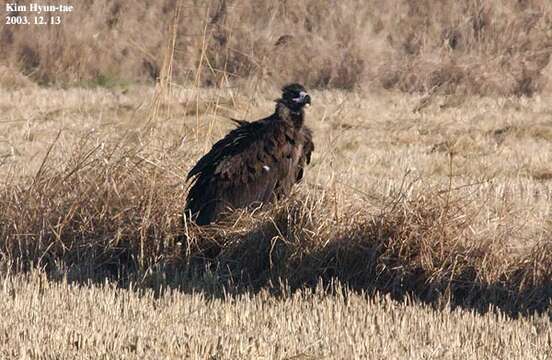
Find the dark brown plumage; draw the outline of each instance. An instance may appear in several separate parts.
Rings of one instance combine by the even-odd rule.
[[[243,208],[270,202],[288,195],[293,185],[302,179],[305,165],[309,163],[314,148],[311,131],[304,124],[304,105],[310,105],[310,97],[299,83],[284,86],[282,97],[276,101],[276,108],[274,113],[268,117],[254,122],[235,120],[238,126],[214,145],[210,151],[199,160],[189,173],[187,179],[193,179],[187,198],[185,214],[199,225],[208,224],[217,220],[223,212],[229,209]]]

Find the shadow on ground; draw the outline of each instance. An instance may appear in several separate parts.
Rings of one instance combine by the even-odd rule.
[[[191,293],[201,292],[210,297],[222,298],[247,292],[254,293],[267,289],[277,297],[301,290],[323,286],[330,293],[335,290],[336,281],[345,286],[336,287],[370,295],[376,292],[389,295],[396,300],[408,299],[432,305],[437,309],[458,307],[484,313],[498,309],[512,318],[538,313],[551,315],[552,280],[531,281],[527,276],[528,269],[521,267],[495,282],[487,283],[479,280],[480,274],[475,262],[466,261],[460,265],[458,258],[470,258],[471,253],[461,253],[460,249],[447,249],[457,258],[454,266],[443,261],[426,268],[416,259],[424,249],[421,245],[397,241],[397,237],[405,235],[400,223],[388,224],[383,220],[365,223],[332,239],[324,246],[309,244],[309,239],[297,233],[297,223],[288,217],[262,223],[251,230],[237,235],[223,234],[228,238],[204,237],[200,246],[189,241],[182,234],[181,239],[183,245],[179,256],[159,260],[157,264],[146,266],[140,265],[137,254],[129,254],[128,247],[104,257],[110,261],[86,265],[76,264],[65,267],[49,265],[45,268],[53,281],[66,279],[71,283],[83,285],[113,281],[121,288],[139,291],[153,291],[157,297],[169,288]],[[452,258],[449,252],[443,259]]]

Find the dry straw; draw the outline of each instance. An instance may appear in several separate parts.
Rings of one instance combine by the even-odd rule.
[[[465,190],[470,184],[455,188],[453,181],[458,171],[454,165],[484,175],[472,184],[486,184],[508,174],[502,168],[495,177],[472,165],[474,157],[491,148],[496,154],[504,142],[530,144],[522,155],[532,154],[534,149],[549,146],[550,132],[540,131],[536,133],[521,123],[508,127],[474,128],[479,116],[489,116],[484,110],[470,118],[451,112],[446,125],[425,115],[443,95],[457,93],[534,95],[543,68],[548,62],[550,35],[544,29],[550,20],[548,2],[531,3],[540,10],[538,17],[511,0],[500,7],[450,2],[432,8],[429,1],[399,3],[398,8],[410,17],[359,18],[382,4],[372,1],[366,11],[358,11],[361,1],[340,2],[335,10],[302,3],[292,8],[273,8],[271,2],[255,2],[255,6],[187,7],[185,2],[177,2],[167,39],[157,45],[164,46],[150,110],[146,115],[132,105],[129,113],[120,103],[111,110],[96,102],[88,110],[79,99],[72,108],[55,109],[40,118],[66,120],[84,114],[79,126],[108,114],[119,121],[121,116],[147,120],[147,127],[126,129],[125,136],[103,138],[92,131],[75,136],[69,146],[63,140],[65,131],[56,131],[32,176],[8,175],[0,187],[0,258],[9,269],[29,270],[38,266],[52,274],[67,272],[71,278],[114,279],[159,290],[165,286],[210,288],[213,294],[266,287],[293,290],[336,279],[354,289],[377,290],[401,297],[408,295],[439,305],[451,304],[486,309],[491,304],[513,313],[548,309],[552,290],[550,228],[535,229],[529,251],[509,255],[508,238],[479,231],[479,222],[494,215],[483,214],[486,196]],[[251,92],[266,80],[282,81],[290,76],[313,86],[358,87],[358,81],[381,81],[384,86],[427,95],[413,104],[403,98],[393,103],[400,113],[390,114],[387,101],[379,109],[383,115],[366,119],[378,111],[366,109],[367,100],[349,100],[355,96],[338,92],[319,92],[320,110],[316,132],[320,151],[311,172],[318,171],[291,198],[266,208],[234,212],[224,223],[204,228],[183,222],[181,208],[186,190],[183,188],[183,168],[197,159],[201,145],[208,146],[217,129],[214,121],[206,125],[199,116],[219,116],[220,94],[215,94],[215,104],[208,103],[202,113],[202,94],[211,94],[200,86],[231,83],[234,75],[250,79]],[[143,63],[129,55],[128,70],[101,58],[94,69],[87,54],[97,46],[85,42],[78,52],[80,67],[61,49],[56,66],[49,59],[48,55],[35,49],[31,30],[12,36],[6,51],[1,54],[15,64],[20,60],[21,71],[39,81],[66,80],[62,74],[77,73],[78,80],[89,79],[108,69],[138,77],[137,63]],[[416,185],[407,175],[395,190],[379,196],[375,206],[372,194],[356,188],[354,180],[363,176],[356,168],[345,168],[343,174],[358,173],[346,179],[331,166],[349,158],[368,156],[383,148],[379,158],[370,157],[370,176],[397,176],[397,170],[388,166],[389,158],[424,165],[428,157],[432,162],[426,174],[442,181]],[[364,44],[355,34],[384,33],[390,57],[383,64],[381,58],[364,57],[373,44]],[[172,128],[162,130],[177,114],[186,130],[195,131],[195,141],[177,141],[171,135]],[[192,65],[193,93],[183,100],[173,93],[173,81],[190,78],[185,64]],[[531,181],[546,181],[549,172],[526,171]],[[199,32],[195,37],[178,36],[184,22]],[[424,22],[426,12],[439,19],[434,28]],[[294,30],[294,38],[280,38],[284,30]],[[409,152],[431,146],[415,159]],[[512,177],[517,182],[520,175],[517,162]],[[116,21],[132,21],[132,12]],[[190,61],[179,58],[182,51],[191,56]],[[307,18],[308,8],[321,12]],[[93,29],[98,24],[85,24],[83,31]],[[267,68],[268,59],[274,59],[273,70]],[[457,128],[459,118],[469,129]],[[458,18],[447,7],[459,8]],[[505,100],[502,110],[512,116]],[[69,23],[56,34],[70,31]],[[436,134],[441,142],[423,134]],[[351,22],[338,21],[349,14]],[[229,102],[238,105],[233,93]],[[188,125],[192,114],[195,129]],[[65,42],[77,41],[67,35]],[[355,201],[345,201],[345,194]]]
[[[46,159],[34,178],[24,183],[12,183],[0,188],[0,225],[2,261],[24,268],[41,267],[54,272],[69,268],[76,277],[118,276],[159,271],[189,273],[213,271],[220,287],[256,289],[283,281],[293,289],[317,284],[321,279],[337,279],[355,288],[385,291],[399,297],[410,293],[422,300],[483,307],[494,304],[508,311],[543,310],[549,306],[552,250],[547,242],[540,244],[524,258],[503,258],[487,245],[470,241],[471,227],[480,215],[476,205],[452,188],[430,188],[413,197],[405,198],[402,189],[376,213],[364,210],[362,202],[341,207],[339,216],[334,214],[332,191],[301,193],[268,209],[236,213],[221,224],[200,229],[188,223],[185,229],[180,215],[183,193],[172,185],[173,177],[146,162],[132,150],[118,144],[93,148],[86,138],[61,168],[52,166]]]
[[[347,0],[322,4],[315,0],[293,3],[249,0],[236,3],[225,0],[196,1],[184,0],[155,3],[120,0],[109,3],[97,0],[85,5],[73,0],[76,11],[64,17],[63,24],[47,31],[35,26],[16,28],[0,24],[0,60],[16,71],[16,75],[0,78],[9,88],[27,77],[41,84],[61,84],[115,86],[131,81],[158,81],[166,84],[168,70],[177,83],[207,86],[219,86],[229,80],[234,84],[253,79],[271,83],[300,81],[309,87],[355,89],[360,87],[374,89],[388,88],[413,93],[427,93],[438,88],[440,93],[531,96],[547,88],[550,76],[547,68],[552,48],[552,38],[549,31],[552,7],[548,0],[486,2],[482,1],[418,1]]]

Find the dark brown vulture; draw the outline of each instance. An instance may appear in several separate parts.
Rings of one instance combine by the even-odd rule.
[[[310,163],[311,154],[314,148],[311,131],[304,124],[305,113],[303,108],[311,104],[311,99],[301,84],[290,84],[283,88],[281,98],[277,99],[275,112],[266,118],[252,122],[236,120],[238,127],[229,132],[224,138],[215,143],[209,152],[201,158],[188,174],[187,179],[192,181],[185,207],[185,215],[200,225],[205,225],[216,221],[225,210],[243,208],[253,205],[259,205],[283,198],[289,194],[293,185],[302,179],[305,165]]]

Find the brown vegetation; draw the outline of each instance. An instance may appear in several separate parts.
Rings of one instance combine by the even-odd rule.
[[[300,2],[167,0],[158,3],[98,0],[74,3],[76,10],[57,27],[0,27],[0,272],[2,276],[0,323],[0,357],[119,357],[308,358],[418,358],[539,358],[551,345],[549,320],[552,295],[552,123],[551,4],[547,1],[380,1]],[[200,228],[183,220],[182,211],[187,190],[184,177],[196,160],[232,126],[228,118],[254,119],[271,113],[279,92],[272,84],[301,81],[311,88],[333,88],[312,91],[313,106],[306,117],[317,147],[304,181],[288,200],[249,212],[239,211],[220,225]],[[381,297],[379,293],[407,301],[403,304]],[[470,310],[493,310],[483,317]],[[446,311],[435,312],[419,301]],[[505,318],[503,313],[524,318],[516,320]],[[404,92],[379,92],[380,87]],[[155,81],[155,89],[143,85]]]
[[[297,2],[284,1],[168,0],[157,2],[122,0],[97,0],[87,2],[67,1],[77,9],[64,17],[62,26],[0,26],[0,60],[12,70],[41,84],[66,84],[111,86],[129,81],[152,81],[158,78],[162,69],[167,41],[172,35],[171,23],[179,8],[172,79],[179,84],[226,85],[245,80],[278,83],[297,81],[310,87],[351,89],[360,87],[398,89],[406,92],[517,95],[531,95],[548,87],[550,75],[547,69],[552,47],[552,5],[548,0],[462,1],[413,1],[351,0],[324,2],[313,0]]]
[[[3,263],[17,268],[46,267],[52,274],[68,272],[70,278],[139,274],[149,287],[151,277],[179,274],[176,279],[210,273],[217,289],[257,289],[282,281],[294,289],[336,278],[356,288],[380,290],[398,296],[410,294],[427,301],[485,308],[492,303],[508,311],[547,310],[551,295],[551,189],[545,170],[550,169],[549,102],[541,100],[481,100],[466,98],[461,108],[440,106],[447,98],[435,97],[423,110],[413,113],[419,99],[389,96],[378,98],[339,92],[313,92],[314,106],[307,119],[318,147],[304,184],[290,200],[252,213],[236,212],[236,217],[214,228],[201,229],[181,222],[185,194],[184,174],[203,152],[231,126],[226,117],[253,118],[272,110],[271,91],[264,95],[249,93],[261,106],[247,116],[246,100],[230,90],[218,91],[177,90],[162,106],[157,119],[151,119],[143,99],[152,96],[148,88],[129,91],[83,90],[62,91],[39,89],[20,92],[0,104],[6,113],[1,140],[2,185],[0,189],[0,247]],[[525,126],[528,121],[542,126],[542,132]],[[201,109],[201,117],[189,109]]]

